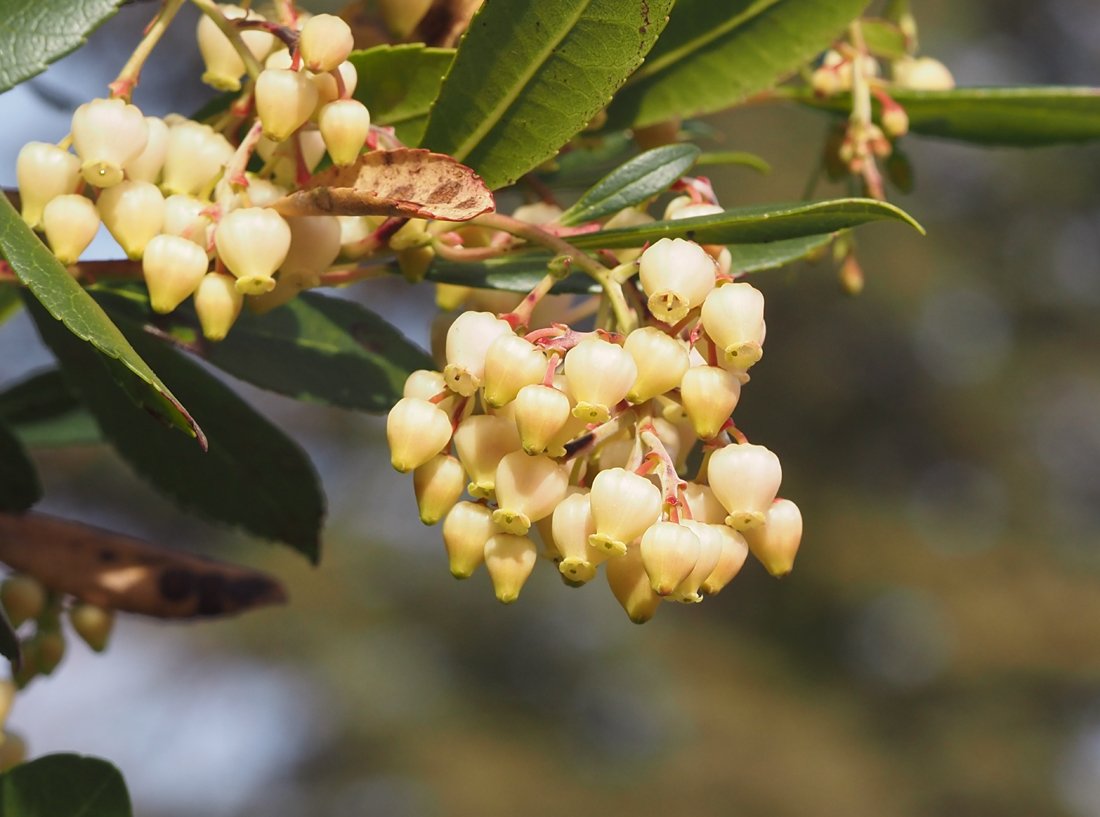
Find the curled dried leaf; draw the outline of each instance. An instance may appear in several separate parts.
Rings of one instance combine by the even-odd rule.
[[[224,616],[287,600],[282,586],[271,577],[251,569],[165,549],[134,538],[42,514],[32,513],[20,515],[0,514],[0,560],[18,572],[33,576],[52,590],[74,596],[81,601],[111,609],[170,619]]]
[[[352,165],[332,167],[314,176],[308,186],[272,203],[270,207],[285,216],[338,215],[376,215],[433,219],[448,221],[466,221],[495,208],[492,194],[476,172],[448,156],[421,149],[400,148],[393,150],[377,150],[364,154]]]

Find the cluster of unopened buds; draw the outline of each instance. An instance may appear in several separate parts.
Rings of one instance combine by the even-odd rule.
[[[539,558],[536,534],[567,585],[591,582],[601,567],[614,595],[636,623],[650,619],[662,600],[696,602],[719,591],[739,572],[750,550],[777,577],[790,572],[801,537],[803,519],[794,503],[777,497],[782,474],[778,457],[764,446],[750,444],[730,420],[751,366],[762,358],[765,329],[763,295],[748,283],[732,281],[707,250],[692,241],[663,238],[644,250],[634,265],[646,304],[644,325],[623,334],[601,330],[579,331],[561,323],[530,330],[516,312],[464,311],[446,331],[443,371],[415,371],[388,417],[387,432],[394,468],[411,473],[422,522],[440,523],[452,575],[466,579],[484,562],[500,602],[515,601]],[[694,449],[702,462],[691,482],[680,478]]]
[[[59,144],[32,142],[21,148],[16,164],[24,222],[42,233],[53,254],[65,265],[75,264],[103,224],[132,261],[140,261],[154,311],[167,314],[191,297],[205,336],[214,341],[225,337],[247,299],[257,311],[267,311],[316,285],[351,240],[349,231],[361,237],[364,219],[329,216],[285,217],[267,207],[307,180],[327,153],[334,165],[355,162],[370,136],[370,115],[363,103],[351,98],[358,76],[348,57],[354,43],[349,25],[335,15],[300,16],[291,26],[271,24],[251,10],[212,5],[197,27],[198,42],[207,67],[203,79],[220,90],[238,90],[247,65],[226,31],[241,39],[259,70],[246,91],[214,127],[176,115],[151,117],[129,102],[128,82],[115,82],[113,97],[93,99],[74,111],[69,136]],[[263,165],[255,173],[246,170],[255,153]]]

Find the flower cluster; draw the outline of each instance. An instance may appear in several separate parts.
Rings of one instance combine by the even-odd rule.
[[[297,19],[293,26],[276,25],[234,6],[220,6],[200,20],[196,36],[207,67],[203,79],[221,90],[239,90],[246,67],[242,47],[260,69],[244,94],[213,127],[175,114],[164,118],[146,116],[122,94],[88,101],[73,113],[70,135],[60,145],[33,141],[22,148],[16,161],[23,220],[42,234],[55,256],[65,265],[75,264],[103,224],[131,260],[140,261],[154,311],[169,313],[191,297],[205,336],[214,341],[225,337],[247,299],[259,312],[271,309],[320,282],[320,276],[365,229],[363,219],[328,216],[286,217],[267,207],[307,180],[327,153],[334,164],[354,163],[369,138],[371,117],[363,104],[351,98],[358,75],[348,59],[353,36],[346,22],[330,14]],[[246,171],[255,153],[263,165],[256,173]]]
[[[466,579],[484,562],[499,601],[514,602],[538,560],[536,534],[567,585],[591,582],[601,566],[613,593],[634,622],[648,621],[662,600],[697,602],[719,591],[739,572],[750,550],[777,577],[789,573],[801,538],[802,520],[795,503],[777,497],[782,474],[778,457],[764,446],[750,444],[730,420],[751,367],[762,358],[765,330],[763,294],[749,284],[732,280],[703,246],[681,239],[662,239],[643,251],[635,264],[647,324],[623,333],[577,330],[561,322],[524,332],[522,315],[471,310],[460,313],[446,332],[443,370],[414,372],[388,418],[387,433],[394,469],[412,474],[421,519],[426,525],[440,522],[452,575]],[[702,460],[692,481],[681,479],[693,454]]]

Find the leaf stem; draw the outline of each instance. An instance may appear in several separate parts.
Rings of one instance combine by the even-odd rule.
[[[224,15],[213,0],[191,0],[202,12],[208,16],[228,39],[243,61],[247,73],[252,80],[257,79],[263,68],[244,41],[239,30],[235,24]]]
[[[165,0],[163,5],[146,29],[142,39],[129,58],[114,81],[109,84],[111,98],[119,98],[129,102],[140,78],[140,74],[145,62],[163,35],[181,7],[184,0]]]

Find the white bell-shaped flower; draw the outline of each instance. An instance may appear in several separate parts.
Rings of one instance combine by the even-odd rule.
[[[21,211],[24,222],[32,228],[39,228],[43,210],[47,203],[58,196],[75,193],[80,179],[80,158],[54,144],[39,142],[29,142],[20,149],[16,163],[16,177],[20,195]]]
[[[160,189],[151,182],[137,181],[124,181],[119,184],[104,190],[100,193],[96,206],[103,223],[130,259],[137,260],[141,258],[148,243],[162,232],[164,223],[165,201]]]
[[[66,194],[54,198],[45,205],[40,222],[50,249],[60,262],[65,265],[74,264],[94,238],[100,224],[100,219],[95,205],[86,197],[75,194]]]
[[[147,128],[147,139],[145,147],[140,154],[125,164],[124,169],[126,178],[132,181],[141,181],[153,183],[158,183],[167,156],[169,127],[164,120],[158,117],[146,116],[145,120]]]
[[[690,528],[674,522],[661,520],[649,527],[642,536],[639,548],[644,566],[654,592],[663,597],[668,596],[686,579],[696,565],[700,552],[700,544],[698,538]]]
[[[188,120],[169,128],[167,151],[165,156],[161,186],[168,195],[179,194],[196,196],[209,191],[234,154],[234,148],[225,137],[208,126]]]
[[[940,60],[930,57],[896,59],[891,64],[891,70],[894,83],[901,88],[917,91],[941,91],[952,90],[955,86],[955,80],[950,70]]]
[[[524,535],[497,532],[486,542],[484,550],[484,560],[491,579],[496,597],[501,602],[507,604],[517,600],[523,586],[531,574],[537,559],[537,547],[531,539]]]
[[[520,449],[521,443],[515,423],[506,417],[497,415],[474,415],[462,420],[455,431],[454,440],[456,452],[470,479],[468,492],[476,498],[493,498],[495,494],[497,467],[504,456]]]
[[[206,69],[201,78],[203,82],[221,91],[236,91],[240,89],[240,79],[246,70],[244,62],[231,42],[212,20],[205,14],[200,17],[196,32],[197,41]],[[241,37],[251,54],[262,63],[276,42],[274,35],[257,27],[240,30]],[[218,5],[219,10],[229,21],[247,17],[251,20],[264,20],[262,16],[233,5]]]
[[[483,378],[484,400],[491,407],[500,407],[512,401],[524,386],[541,383],[545,376],[548,365],[546,355],[532,343],[517,335],[511,333],[498,335],[486,350]]]
[[[720,502],[709,485],[692,482],[688,482],[683,485],[682,490],[683,497],[692,518],[696,521],[711,524],[723,524],[728,513],[725,508]]]
[[[727,283],[713,290],[704,301],[701,313],[704,328],[708,336],[714,341],[726,366],[735,369],[746,370],[760,360],[763,355],[763,344],[766,331],[764,320],[764,299],[762,293],[747,283]]]
[[[484,375],[486,355],[490,345],[500,336],[512,334],[513,330],[508,323],[487,312],[464,312],[457,317],[448,330],[446,337],[446,365],[443,372],[449,388],[464,396],[472,396],[481,384]]]
[[[685,603],[697,603],[702,601],[701,586],[717,567],[721,559],[724,539],[727,531],[733,533],[730,528],[722,524],[708,524],[692,520],[681,520],[680,524],[695,534],[699,542],[698,559],[688,575],[675,588],[671,595],[673,600]]]
[[[305,73],[286,69],[265,69],[256,81],[255,92],[255,102],[257,115],[262,124],[264,137],[276,142],[284,141],[309,120],[318,102],[318,92],[316,86]]]
[[[456,578],[463,579],[469,578],[475,570],[484,560],[485,546],[489,539],[497,531],[492,521],[492,511],[485,505],[467,501],[460,501],[451,508],[444,521],[442,528],[442,535],[449,562],[451,574]]]
[[[601,471],[593,480],[590,495],[591,507],[596,531],[588,540],[593,547],[614,554],[624,554],[629,544],[640,536],[657,521],[661,513],[662,498],[660,489],[646,478],[622,468],[611,468]]]
[[[123,167],[140,155],[146,146],[148,135],[148,126],[140,109],[120,99],[100,99],[92,100],[78,107],[72,116],[71,131],[74,152],[82,159],[81,171],[86,182],[95,187],[110,187],[121,182],[124,177]]]
[[[339,99],[325,104],[320,108],[317,118],[318,127],[330,156],[336,165],[347,165],[355,162],[363,148],[370,131],[370,114],[365,105],[355,99]]]
[[[772,576],[783,577],[791,572],[800,545],[803,529],[803,520],[800,511],[795,503],[787,499],[776,499],[768,509],[763,526],[745,531],[745,538],[752,553]]]
[[[429,401],[416,398],[403,398],[396,403],[387,416],[387,438],[391,454],[391,463],[398,472],[410,471],[426,463],[442,451],[450,441],[452,433],[450,417],[437,406]]]
[[[622,556],[609,559],[605,565],[607,581],[616,599],[624,609],[631,621],[637,624],[644,623],[652,618],[663,599],[653,591],[650,578],[645,569],[639,546],[631,546]]]
[[[701,439],[710,440],[718,434],[738,403],[741,391],[741,383],[734,373],[720,367],[708,366],[695,366],[685,372],[680,385],[681,401],[696,433]]]
[[[749,550],[744,535],[724,525],[711,525],[721,532],[721,553],[718,563],[701,585],[700,590],[707,595],[715,595],[729,583],[740,571],[746,561]]]
[[[560,573],[567,579],[576,583],[586,583],[595,577],[597,565],[608,558],[607,552],[593,548],[588,543],[589,537],[595,533],[595,525],[592,516],[588,492],[580,492],[569,495],[558,504],[552,515],[552,526],[553,540],[561,559],[558,565]]]
[[[327,72],[335,69],[348,57],[354,46],[354,38],[350,27],[342,18],[331,14],[317,14],[308,19],[302,27],[299,39],[299,48],[306,68],[315,72]]]
[[[291,238],[287,255],[279,267],[280,275],[287,273],[292,275],[319,276],[332,266],[340,252],[340,226],[335,216],[305,216],[285,218],[290,231]]]
[[[234,210],[223,216],[215,231],[215,243],[219,257],[226,267],[237,279],[237,285],[242,293],[255,295],[271,291],[274,287],[273,275],[287,257],[291,241],[291,231],[285,219],[273,210],[253,207]]]
[[[169,313],[196,291],[206,275],[209,261],[205,251],[195,243],[179,236],[162,234],[152,238],[146,247],[142,261],[143,273],[153,310],[162,314]]]
[[[442,519],[462,496],[466,483],[466,474],[460,462],[455,457],[441,453],[414,470],[413,475],[414,489],[421,521],[426,525],[434,525]]]
[[[231,276],[219,273],[208,273],[203,278],[194,294],[194,305],[204,336],[207,340],[217,341],[224,339],[239,315],[243,304],[243,295],[236,287],[236,280]]]
[[[164,234],[182,237],[201,247],[205,253],[212,232],[213,222],[210,212],[212,207],[210,202],[188,195],[177,194],[168,197],[165,201],[162,230]]]
[[[735,529],[743,532],[764,524],[766,512],[775,498],[781,483],[782,471],[778,457],[766,447],[752,444],[726,445],[713,453],[708,463],[708,481],[713,491],[728,513],[725,523]]]
[[[514,401],[514,416],[524,452],[532,455],[545,453],[554,439],[571,419],[571,403],[567,395],[551,386],[536,383],[524,386],[519,392]]]
[[[569,474],[567,469],[548,457],[542,456],[531,456],[521,451],[515,451],[504,456],[498,465],[495,478],[495,493],[499,508],[493,513],[493,522],[504,532],[519,535],[525,535],[533,523],[551,514],[567,493]]]
[[[684,342],[654,327],[645,327],[635,330],[627,336],[623,348],[630,354],[636,365],[638,374],[627,395],[628,401],[638,404],[678,387],[689,366],[688,348]]]
[[[637,368],[631,355],[622,347],[599,338],[587,338],[566,352],[564,363],[564,374],[568,379],[571,392],[576,403],[573,414],[589,423],[607,422],[615,406],[624,399],[637,378]]]
[[[639,278],[643,291],[647,294],[649,310],[657,319],[668,324],[674,324],[686,317],[690,310],[700,305],[715,285],[716,264],[701,246],[694,242],[678,238],[662,238],[644,251],[639,260]]]

